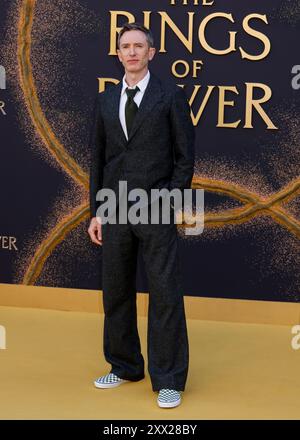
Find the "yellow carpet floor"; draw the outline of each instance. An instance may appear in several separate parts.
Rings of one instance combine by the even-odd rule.
[[[300,419],[300,350],[294,350],[291,345],[291,326],[283,326],[188,320],[190,352],[190,366],[187,384],[180,407],[170,409],[159,408],[156,403],[157,394],[152,391],[148,371],[144,380],[136,383],[126,383],[115,389],[102,390],[94,388],[93,379],[109,371],[109,366],[104,359],[102,349],[102,337],[103,315],[99,314],[10,307],[1,306],[0,311],[0,325],[6,329],[6,349],[0,349],[0,419],[143,419],[147,420],[160,419],[174,420],[179,419],[195,420],[208,419]],[[143,353],[147,369],[146,342],[147,319],[139,317],[139,329]]]

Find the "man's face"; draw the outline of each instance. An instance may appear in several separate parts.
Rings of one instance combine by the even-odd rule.
[[[117,52],[119,59],[123,64],[125,71],[137,73],[143,70],[148,63],[153,57],[155,53],[155,48],[151,48],[149,47],[145,33],[139,30],[131,30],[125,32],[122,36],[120,42],[120,47]]]

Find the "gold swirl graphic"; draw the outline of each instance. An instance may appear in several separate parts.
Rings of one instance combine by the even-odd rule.
[[[236,184],[231,184],[227,182],[197,177],[193,179],[192,186],[195,189],[200,189],[229,196],[246,204],[242,207],[236,208],[214,214],[205,214],[205,227],[212,227],[223,226],[227,224],[239,224],[247,221],[258,215],[269,215],[277,222],[286,228],[292,233],[300,238],[300,222],[291,216],[285,209],[280,206],[281,203],[289,201],[296,197],[300,192],[300,180],[297,179],[291,182],[283,189],[269,197],[265,198],[246,189]],[[184,223],[177,226],[180,227],[192,227]]]
[[[18,60],[20,81],[24,96],[30,115],[32,121],[37,131],[41,137],[45,145],[61,166],[69,175],[81,185],[88,189],[88,176],[80,167],[72,157],[66,152],[64,148],[57,139],[44,115],[39,102],[33,77],[30,58],[31,48],[31,32],[34,14],[35,0],[25,0],[21,8],[20,14],[18,34],[18,49],[17,56]]]
[[[259,215],[267,215],[298,237],[300,236],[300,224],[298,220],[292,217],[290,213],[283,208],[281,204],[290,200],[299,195],[300,187],[300,179],[291,182],[284,188],[267,198],[253,192],[239,185],[224,181],[198,177],[194,177],[192,185],[195,189],[200,188],[210,192],[222,194],[233,198],[243,203],[244,206],[219,212],[215,214],[209,213],[205,214],[205,227],[220,227],[230,224],[238,224],[246,222]],[[63,170],[67,173],[80,185],[88,191],[88,176],[68,153],[55,136],[42,110],[37,94],[33,76],[30,58],[31,50],[31,34],[36,0],[25,0],[21,3],[18,30],[18,48],[17,52],[20,82],[26,103],[31,119],[45,146],[56,159]],[[36,282],[48,257],[71,230],[77,226],[89,216],[89,204],[82,204],[63,219],[54,227],[36,250],[23,279],[23,283],[30,285]],[[192,227],[191,225],[184,223],[177,227]]]
[[[89,217],[89,208],[85,205],[87,204],[83,204],[65,218],[60,221],[53,229],[49,235],[40,245],[36,251],[34,256],[32,259],[23,279],[24,284],[31,285],[35,283],[39,276],[47,259],[52,252],[61,241],[65,238],[67,234],[77,226],[84,220]]]
[[[20,82],[23,92],[25,101],[32,121],[37,131],[41,137],[45,145],[61,166],[75,181],[86,189],[89,187],[87,175],[67,152],[57,139],[43,113],[37,94],[32,72],[30,57],[31,49],[31,32],[34,14],[35,0],[24,0],[21,6],[18,30],[18,39],[17,43],[18,47],[17,54],[19,69]],[[89,207],[85,204],[69,214],[66,218],[61,220],[57,226],[52,230],[37,249],[27,269],[23,279],[24,284],[31,285],[35,283],[39,276],[43,268],[44,263],[54,249],[65,237],[69,232],[89,216]]]

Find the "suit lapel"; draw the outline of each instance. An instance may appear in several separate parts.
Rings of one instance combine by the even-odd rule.
[[[122,127],[119,116],[119,108],[120,98],[122,87],[122,80],[116,86],[112,98],[112,106],[113,118],[118,121],[116,125],[117,129],[117,135],[124,145],[124,148],[128,146],[134,136],[137,132],[145,118],[151,114],[151,110],[157,102],[161,100],[162,97],[161,90],[158,78],[150,71],[150,78],[137,112],[136,116],[135,116],[130,134],[128,140],[127,140]]]
[[[128,145],[140,127],[145,118],[150,115],[151,110],[157,102],[161,100],[161,89],[158,80],[152,72],[150,72],[150,78],[147,86],[144,92],[144,94],[135,117],[133,123],[130,134],[128,140]]]
[[[115,86],[114,91],[112,94],[111,103],[111,108],[113,121],[116,121],[116,124],[114,124],[116,128],[116,134],[117,138],[121,140],[122,144],[126,145],[127,141],[119,116],[119,111],[120,99],[122,88],[122,81],[121,81]]]

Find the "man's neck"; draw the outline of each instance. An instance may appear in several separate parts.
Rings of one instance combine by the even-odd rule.
[[[129,87],[133,87],[147,75],[148,71],[148,67],[147,67],[140,72],[126,72],[125,79],[125,80]]]

